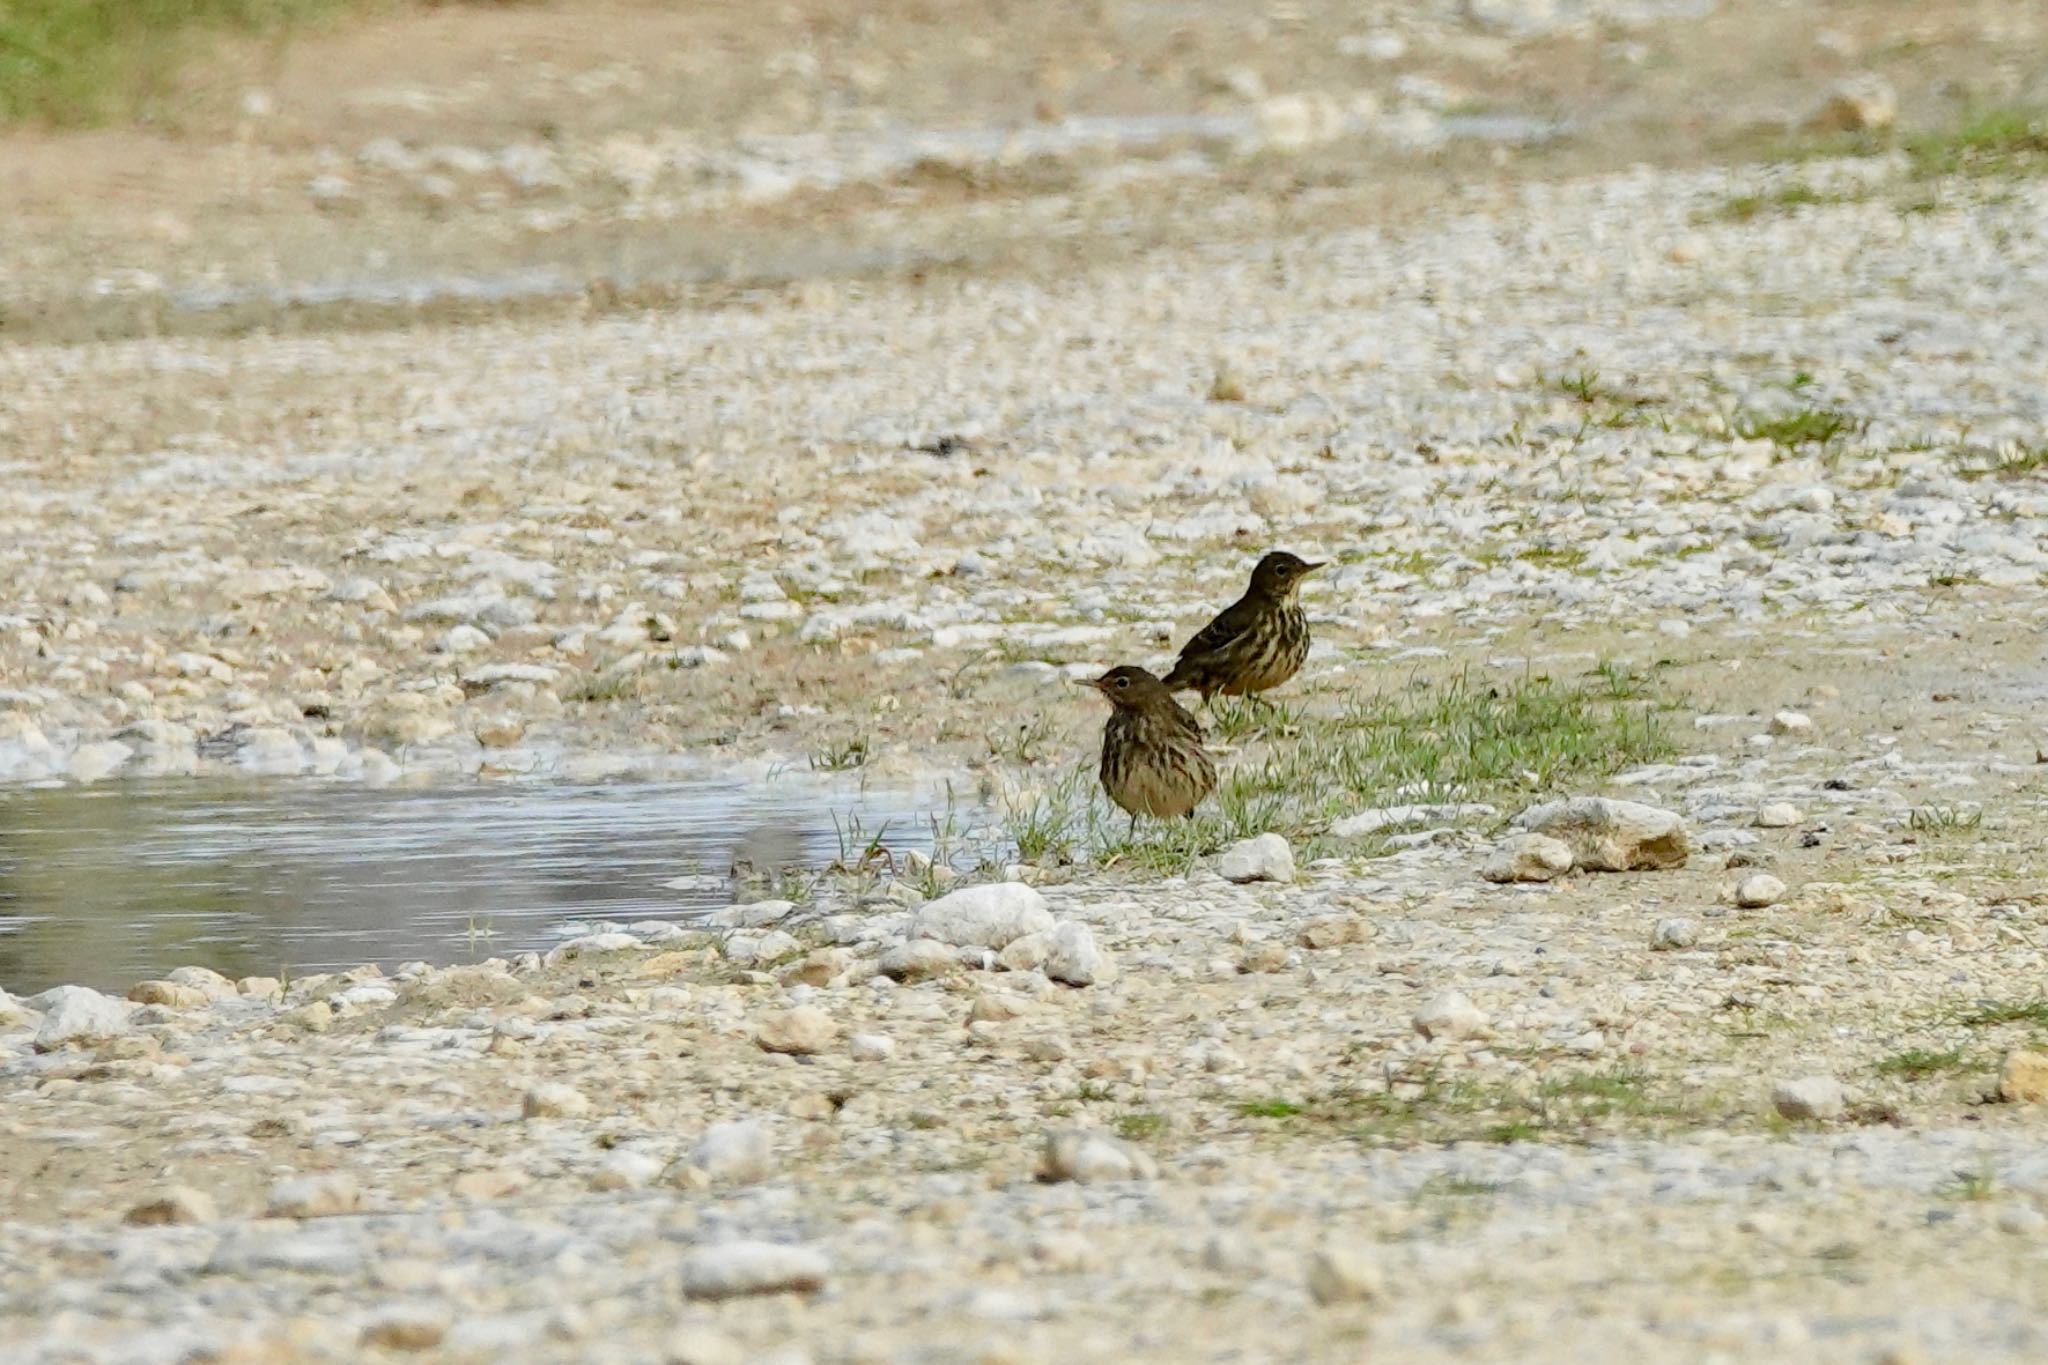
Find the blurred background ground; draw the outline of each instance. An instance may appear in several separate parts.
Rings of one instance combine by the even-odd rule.
[[[11,228],[0,236],[0,337],[41,339],[367,325],[549,309],[632,307],[805,278],[956,269],[1058,271],[1120,250],[1346,223],[1396,221],[1523,182],[1645,163],[1678,166],[1870,149],[2025,114],[2048,98],[2048,7],[1997,0],[1922,6],[1887,0],[1434,0],[1383,4],[902,0],[767,4],[576,0],[547,4],[220,0],[191,4],[6,0],[0,17],[0,186]]]

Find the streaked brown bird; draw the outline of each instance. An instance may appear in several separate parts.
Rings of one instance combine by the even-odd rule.
[[[1201,726],[1155,675],[1137,666],[1119,666],[1092,680],[1076,680],[1100,692],[1114,707],[1104,732],[1099,769],[1100,782],[1112,801],[1131,815],[1132,835],[1139,815],[1166,818],[1189,816],[1216,788],[1216,769],[1204,746]]]
[[[1310,645],[1307,619],[1297,597],[1302,579],[1324,565],[1278,550],[1265,554],[1255,566],[1247,592],[1189,639],[1162,684],[1170,691],[1194,689],[1206,704],[1213,694],[1253,696],[1288,681],[1301,669]]]

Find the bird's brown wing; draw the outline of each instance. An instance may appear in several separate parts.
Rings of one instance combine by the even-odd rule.
[[[1191,667],[1208,658],[1222,653],[1229,645],[1251,628],[1256,618],[1256,609],[1250,598],[1239,599],[1191,637],[1180,652],[1176,666],[1166,681],[1170,687]]]

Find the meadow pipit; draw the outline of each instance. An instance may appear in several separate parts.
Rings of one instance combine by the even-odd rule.
[[[1171,692],[1193,688],[1206,703],[1214,693],[1251,696],[1277,686],[1292,678],[1305,662],[1310,642],[1306,615],[1297,600],[1301,579],[1324,564],[1307,562],[1286,551],[1271,551],[1255,566],[1247,592],[1188,640],[1162,685]]]
[[[1187,816],[1216,788],[1216,770],[1203,746],[1201,726],[1178,702],[1157,677],[1141,667],[1119,666],[1092,680],[1077,680],[1099,691],[1114,707],[1105,729],[1099,769],[1101,784],[1113,802],[1131,815],[1131,834],[1140,814],[1163,818]]]

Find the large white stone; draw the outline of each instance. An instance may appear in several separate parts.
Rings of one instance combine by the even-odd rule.
[[[1019,882],[1001,882],[968,887],[949,893],[918,908],[912,918],[908,937],[929,939],[955,946],[977,946],[1000,949],[1019,938],[1053,929],[1055,921],[1038,890]]]
[[[43,1010],[43,1018],[35,1036],[35,1047],[45,1051],[70,1046],[87,1046],[129,1033],[132,1005],[86,987],[65,984],[44,992],[28,1002]]]
[[[1047,939],[1047,952],[1043,965],[1044,973],[1053,980],[1074,986],[1105,985],[1116,978],[1117,967],[1112,956],[1097,945],[1092,930],[1085,924],[1069,920],[1060,924]]]
[[[1048,1181],[1071,1181],[1079,1183],[1094,1183],[1153,1179],[1157,1174],[1157,1165],[1149,1155],[1128,1142],[1101,1133],[1078,1129],[1063,1129],[1048,1133],[1041,1171],[1042,1178]]]
[[[1282,836],[1270,832],[1251,839],[1238,841],[1222,851],[1216,859],[1216,872],[1227,880],[1238,883],[1261,881],[1292,882],[1295,876],[1295,866],[1291,848]]]
[[[1690,852],[1683,820],[1678,814],[1640,803],[1601,797],[1578,797],[1541,804],[1524,811],[1512,822],[1519,828],[1557,838],[1572,847],[1577,867],[1595,871],[1624,871],[1683,867]]]
[[[1488,1016],[1458,991],[1445,991],[1430,999],[1412,1018],[1412,1025],[1419,1032],[1432,1039],[1464,1037],[1481,1032],[1488,1025]]]
[[[735,1241],[703,1246],[690,1253],[681,1268],[682,1291],[691,1298],[716,1299],[748,1295],[789,1292],[812,1293],[822,1288],[831,1270],[826,1253],[816,1247],[755,1241]]]

